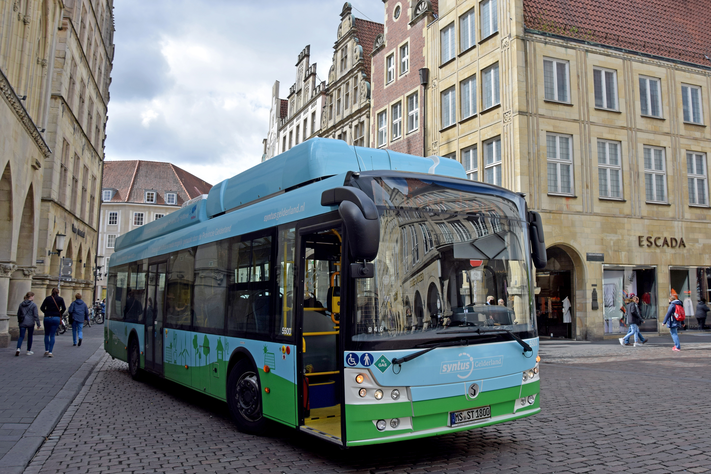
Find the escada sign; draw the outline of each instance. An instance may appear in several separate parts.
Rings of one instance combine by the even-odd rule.
[[[660,248],[664,247],[675,248],[686,248],[685,242],[683,238],[678,239],[674,237],[664,237],[656,236],[658,237],[648,236],[638,236],[638,242],[640,247],[656,247]]]

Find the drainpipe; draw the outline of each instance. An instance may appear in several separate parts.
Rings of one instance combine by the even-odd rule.
[[[422,156],[426,156],[426,132],[425,128],[426,118],[426,88],[428,83],[429,75],[429,68],[420,68],[419,71],[420,83],[423,87],[422,102],[422,118],[421,122],[422,134],[422,144],[423,148],[422,152]]]

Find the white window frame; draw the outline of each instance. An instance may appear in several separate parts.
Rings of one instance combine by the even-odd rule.
[[[461,221],[455,220],[450,222],[450,224],[457,236],[459,241],[463,242],[467,242],[471,240],[471,234],[464,224]]]
[[[408,116],[407,127],[407,133],[411,133],[419,128],[419,93],[415,92],[407,97]]]
[[[140,226],[144,225],[145,221],[145,213],[143,212],[134,212],[133,214],[133,218],[132,223],[133,221],[133,226]]]
[[[544,94],[545,100],[559,102],[568,104],[571,103],[569,65],[569,61],[551,58],[544,58]],[[564,82],[563,86],[565,97],[561,97],[560,68],[563,68]],[[550,65],[552,74],[549,76],[547,73],[547,65]],[[552,88],[552,95],[548,93]]]
[[[466,171],[468,179],[475,181],[478,181],[478,165],[477,148],[477,144],[469,147],[465,148],[461,151],[461,155],[462,163]]]
[[[409,43],[404,43],[406,44],[401,45],[399,49],[400,59],[400,75],[406,74],[409,70]]]
[[[474,74],[460,82],[461,120],[477,115],[476,89],[477,91],[476,80],[476,76]]]
[[[395,103],[391,107],[391,118],[392,122],[391,135],[391,141],[394,141],[402,137],[402,102]]]
[[[703,107],[701,87],[688,84],[682,84],[682,99],[683,119],[685,123],[699,124],[703,124]],[[698,101],[696,106],[694,105],[693,96],[694,91],[698,91]],[[698,112],[698,120],[695,118]]]
[[[501,155],[501,136],[498,136],[483,142],[484,166],[484,182],[501,186],[502,180],[502,172],[501,168],[502,164]]]
[[[176,205],[177,203],[177,193],[166,193],[165,196],[165,200],[167,205]]]
[[[593,78],[594,100],[595,108],[607,110],[619,111],[618,83],[617,82],[617,71],[615,70],[598,67],[593,67]],[[606,78],[610,73],[612,76],[612,80],[613,94],[611,98],[608,98],[608,86]],[[600,89],[599,92],[595,82],[595,76],[598,72],[600,75]],[[598,91],[600,94],[601,100],[600,104],[597,103]],[[614,105],[608,103],[610,99],[615,101]]]
[[[480,3],[480,19],[481,23],[480,27],[481,35],[481,41],[493,35],[498,32],[498,15],[497,0],[485,0]]]
[[[106,247],[107,248],[114,248],[115,246],[115,241],[117,237],[117,235],[115,234],[107,234]]]
[[[455,52],[454,21],[443,28],[440,33],[441,47],[441,64],[446,63],[451,60],[455,58]]]
[[[640,91],[640,115],[658,118],[662,118],[661,87],[661,79],[639,75],[639,82],[638,80]],[[655,82],[657,90],[657,100],[654,102],[651,91],[653,82],[654,84]],[[655,106],[658,113],[653,113]],[[645,106],[647,110],[644,110]]]
[[[108,211],[107,214],[107,225],[118,225],[118,211]],[[112,217],[114,218],[113,221],[115,222],[112,222]]]
[[[385,146],[387,143],[387,124],[388,126],[387,117],[387,109],[377,114],[378,133],[377,140],[377,147]]]
[[[499,70],[499,64],[498,62],[482,70],[481,76],[482,76],[481,82],[482,86],[482,110],[485,111],[500,104],[500,93]],[[487,102],[487,90],[491,95],[491,103]]]
[[[573,135],[554,133],[548,132],[546,135],[547,159],[547,172],[548,194],[567,195],[574,195],[575,186],[574,182],[573,155]],[[564,138],[568,140],[568,153],[569,159],[561,158],[561,139]],[[569,186],[569,190],[563,189],[563,179],[566,167],[568,171]],[[551,173],[550,169],[551,165],[555,166],[555,181],[551,182]],[[548,139],[552,137],[555,138],[555,147],[552,151]]]
[[[156,213],[154,216],[154,221],[159,219],[165,216],[165,214],[161,213]]]
[[[463,52],[475,46],[476,44],[476,31],[475,12],[475,8],[472,8],[461,16],[459,21],[460,29],[460,52]]]
[[[111,200],[113,196],[113,194],[112,190],[108,190],[108,189],[102,191],[102,201],[107,202]]]
[[[153,191],[146,191],[145,194],[145,203],[156,203],[157,192]]]
[[[687,159],[688,188],[689,196],[689,204],[696,206],[709,206],[708,194],[707,161],[705,153],[687,151],[686,155]],[[702,166],[699,170],[699,164]]]
[[[645,177],[645,202],[652,203],[662,203],[666,204],[668,201],[667,195],[666,162],[666,152],[665,148],[645,145],[643,147],[643,162]],[[661,156],[661,170],[655,163],[654,152],[660,152]],[[645,160],[645,152],[650,150],[650,167]],[[660,199],[658,198],[659,190],[658,188],[661,183],[663,197]],[[652,199],[647,198],[651,191]]]
[[[442,129],[452,126],[456,123],[456,94],[455,87],[453,85],[441,93],[441,100],[442,112],[441,116],[442,122]]]
[[[599,197],[607,199],[623,199],[623,194],[621,142],[601,139],[597,139],[598,151],[598,183]],[[615,148],[617,152],[617,164],[611,162],[612,148]],[[616,173],[618,180],[618,188],[614,188],[612,178]],[[603,182],[607,188],[603,190]]]
[[[392,53],[386,57],[386,84],[389,84],[393,82],[395,78],[395,55],[396,54]]]

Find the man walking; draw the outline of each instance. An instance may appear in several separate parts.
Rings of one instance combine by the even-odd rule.
[[[639,329],[639,325],[643,323],[642,317],[638,307],[639,299],[635,294],[630,294],[630,301],[627,306],[627,315],[629,326],[629,330],[625,337],[620,339],[620,343],[623,345],[629,345],[629,339],[633,334],[635,338],[634,347],[638,347],[647,342],[647,340],[643,338]]]
[[[678,333],[678,329],[682,327],[682,323],[677,320],[675,315],[676,311],[676,306],[680,306],[683,308],[682,302],[679,299],[672,297],[669,298],[670,305],[666,314],[664,320],[662,324],[669,327],[671,336],[673,340],[674,344],[673,351],[680,352],[680,343]]]

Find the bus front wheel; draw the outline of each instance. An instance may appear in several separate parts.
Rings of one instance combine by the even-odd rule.
[[[137,340],[134,336],[129,343],[128,352],[128,362],[129,372],[133,380],[139,380],[141,376],[140,361],[140,350],[139,345]]]
[[[246,358],[236,363],[229,375],[227,384],[228,404],[232,417],[238,429],[243,432],[253,434],[262,434],[266,429],[267,421],[263,416],[262,411],[261,394],[258,373]]]

